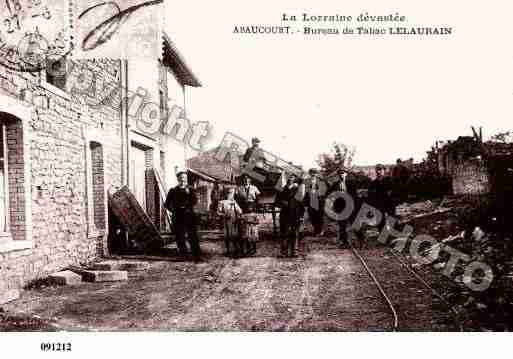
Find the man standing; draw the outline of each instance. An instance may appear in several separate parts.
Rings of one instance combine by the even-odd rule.
[[[197,232],[197,219],[194,211],[194,207],[198,201],[194,189],[187,185],[187,174],[184,170],[177,173],[178,185],[170,190],[165,201],[165,208],[172,212],[172,219],[175,232],[178,251],[179,255],[187,255],[187,249],[185,239],[187,235],[193,258],[197,261],[201,254]]]
[[[385,168],[382,164],[377,164],[375,168],[376,168],[376,178],[370,183],[368,191],[368,197],[370,204],[380,211],[382,214],[382,220],[378,224],[378,228],[381,232],[386,223],[386,216],[395,216],[395,205],[392,199],[392,191],[390,182],[385,178],[384,173]]]
[[[329,191],[329,197],[333,195],[337,192],[347,193],[352,199],[355,207],[352,212],[350,217],[346,219],[337,221],[337,240],[340,245],[348,245],[348,224],[351,224],[354,219],[359,207],[359,201],[357,196],[357,192],[353,185],[346,180],[348,172],[346,168],[343,167],[338,170],[338,179],[331,187]],[[335,213],[341,213],[345,208],[347,204],[343,197],[337,196],[332,205]]]
[[[244,213],[250,213],[255,212],[256,208],[257,197],[260,195],[260,192],[256,186],[251,183],[251,179],[247,175],[243,175],[242,179],[243,185],[238,188],[237,193],[237,200],[242,209]]]
[[[324,183],[319,179],[319,172],[315,169],[310,169],[309,172],[310,178],[306,185],[306,191],[304,199],[304,204],[307,209],[308,215],[313,228],[313,236],[323,235],[323,223],[324,211],[323,213],[324,205],[324,198],[326,190]]]
[[[395,194],[397,195],[397,199],[399,203],[407,200],[408,194],[408,184],[410,176],[410,172],[406,165],[405,165],[401,159],[397,159],[396,165],[393,169],[391,179],[391,185],[393,186]]]
[[[286,185],[278,194],[276,200],[277,204],[280,208],[279,225],[280,223],[281,251],[280,257],[296,257],[296,253],[295,253],[303,207],[302,200],[298,200],[297,195],[299,187],[294,174],[289,174]]]
[[[244,214],[255,213],[256,209],[257,198],[260,194],[260,192],[256,186],[251,184],[251,178],[244,174],[242,177],[243,185],[237,189],[236,199]],[[253,222],[251,226],[248,221],[243,227],[242,231],[245,238],[242,245],[243,251],[247,254],[255,254],[257,250],[256,246],[257,246],[258,231]],[[255,228],[255,232],[251,230]]]

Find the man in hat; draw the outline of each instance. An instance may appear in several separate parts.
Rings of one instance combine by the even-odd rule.
[[[324,205],[324,197],[326,193],[326,187],[323,181],[319,177],[319,171],[313,168],[308,171],[310,177],[305,186],[306,191],[304,199],[304,205],[307,210],[309,218],[313,228],[313,235],[315,236],[323,234],[322,227],[323,229]]]
[[[256,137],[252,139],[252,147],[248,148],[245,153],[242,160],[242,168],[241,166],[242,173],[250,174],[252,173],[255,175],[261,177],[260,180],[257,176],[257,180],[263,181],[267,178],[267,173],[265,169],[264,170],[265,157],[261,148],[259,148],[260,140]]]
[[[199,260],[201,253],[197,231],[197,220],[194,208],[198,201],[197,195],[192,187],[188,186],[187,174],[184,170],[177,173],[178,185],[169,190],[164,206],[167,209],[172,212],[172,219],[175,232],[178,251],[179,255],[187,255],[187,250],[185,238],[187,236],[194,260]]]
[[[349,218],[341,220],[337,220],[337,240],[340,245],[348,245],[348,231],[351,230],[348,225],[352,223],[359,209],[359,201],[356,188],[348,180],[347,182],[348,168],[342,167],[337,170],[337,179],[330,189],[328,197],[332,197],[335,193],[340,192],[348,194],[352,199],[354,204],[354,208]],[[344,198],[337,196],[332,205],[334,212],[338,214],[344,211],[347,204]],[[360,234],[356,233],[354,234],[358,235]]]
[[[276,200],[276,204],[280,209],[279,222],[280,228],[281,250],[280,257],[296,257],[296,252],[297,242],[299,234],[301,219],[304,209],[302,199],[300,201],[297,195],[299,188],[296,176],[293,174],[289,174],[287,178],[287,182],[284,188],[277,194]]]
[[[392,197],[392,189],[391,184],[384,175],[385,167],[378,163],[375,168],[376,172],[376,176],[374,180],[371,181],[368,191],[368,199],[371,205],[377,209],[382,213],[382,218],[378,226],[379,230],[382,230],[386,223],[386,216],[395,216],[395,206]]]
[[[245,153],[243,157],[243,161],[245,162],[249,162],[252,158],[252,156],[255,161],[259,160],[261,156],[259,147],[260,141],[259,139],[255,137],[256,138],[252,138],[252,147],[248,148]]]

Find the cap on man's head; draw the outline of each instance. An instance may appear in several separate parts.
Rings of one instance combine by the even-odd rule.
[[[260,140],[258,138],[254,137],[253,139],[252,137],[252,144],[256,144],[260,143]]]
[[[176,175],[177,178],[181,176],[183,174],[187,174],[187,171],[183,170],[181,170],[177,172]]]
[[[377,164],[375,167],[376,171],[379,170],[383,170],[386,168],[381,164]]]
[[[315,175],[319,174],[319,171],[316,169],[314,168],[310,168],[312,169],[309,169],[308,173],[311,175]]]

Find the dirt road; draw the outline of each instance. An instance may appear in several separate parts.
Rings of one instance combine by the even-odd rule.
[[[5,307],[9,311],[34,314],[53,321],[60,328],[70,330],[158,330],[275,331],[373,331],[390,330],[392,318],[379,293],[359,262],[348,249],[337,248],[333,238],[306,238],[299,259],[280,259],[275,256],[278,244],[271,240],[261,243],[257,255],[250,258],[232,259],[222,256],[221,242],[214,241],[201,243],[209,254],[204,263],[176,262],[163,259],[151,261],[149,270],[131,273],[128,281],[105,284],[85,283],[76,287],[50,287],[24,292],[21,298]],[[418,293],[412,304],[403,308],[408,314],[413,327],[418,330],[448,330],[445,326],[434,325],[433,318],[444,315],[440,308],[434,308],[430,293]],[[389,266],[386,273],[397,295],[401,273],[400,266]],[[374,265],[380,265],[380,254],[374,250]],[[416,322],[417,312],[423,313]]]

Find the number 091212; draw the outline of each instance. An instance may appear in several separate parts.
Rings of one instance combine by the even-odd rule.
[[[41,351],[71,351],[71,343],[41,343]]]

